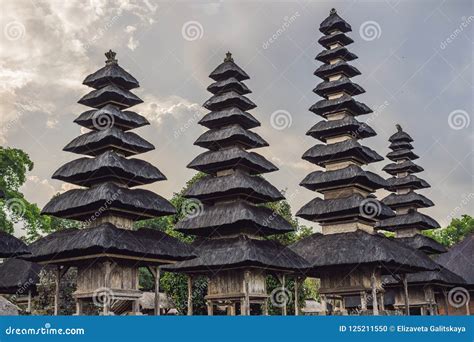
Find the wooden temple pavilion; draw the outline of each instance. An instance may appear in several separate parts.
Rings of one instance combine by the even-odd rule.
[[[451,303],[447,297],[450,293],[439,294],[438,302],[444,302],[444,305],[440,305],[439,310],[440,314],[453,315],[474,315],[474,269],[473,265],[474,255],[474,233],[471,233],[462,240],[453,246],[445,253],[439,255],[436,259],[437,262],[450,271],[465,279],[465,283],[459,287],[450,290],[451,294]],[[462,301],[465,301],[464,306]]]
[[[38,264],[15,258],[9,258],[0,264],[0,295],[6,295],[13,299],[15,304],[25,306],[26,312],[31,312],[33,298],[37,293],[37,285],[40,279],[39,278],[42,267]]]
[[[210,112],[201,119],[199,124],[209,129],[196,140],[195,144],[208,150],[195,158],[188,167],[207,174],[188,189],[184,197],[202,202],[203,210],[197,215],[190,215],[177,223],[176,230],[197,237],[192,245],[199,257],[167,267],[173,271],[189,274],[189,287],[188,314],[192,315],[192,301],[191,290],[193,277],[204,274],[208,279],[208,292],[205,298],[208,304],[208,314],[212,315],[216,306],[225,306],[229,315],[241,314],[250,316],[252,307],[260,306],[264,315],[268,312],[266,275],[277,275],[285,289],[285,276],[292,272],[294,277],[302,276],[298,271],[306,267],[305,260],[289,249],[274,240],[266,239],[269,235],[289,233],[295,229],[285,219],[262,204],[283,200],[283,194],[259,174],[276,171],[277,167],[262,156],[247,150],[268,146],[266,141],[250,129],[260,126],[259,121],[247,111],[257,106],[244,95],[252,93],[243,81],[250,78],[235,62],[229,52],[223,61],[210,75],[214,82],[207,89],[214,95],[203,104]],[[283,314],[287,313],[284,306]]]
[[[325,169],[312,172],[301,182],[302,186],[322,194],[324,198],[315,198],[300,209],[295,215],[321,224],[322,233],[316,233],[293,244],[291,248],[306,259],[311,267],[307,275],[321,279],[320,293],[324,307],[330,299],[332,306],[342,313],[347,313],[348,302],[357,302],[357,312],[366,312],[370,306],[375,316],[384,309],[382,279],[383,274],[401,274],[437,268],[435,264],[420,252],[376,233],[374,227],[378,220],[390,218],[395,215],[389,207],[377,200],[373,194],[375,190],[385,187],[386,181],[376,174],[362,169],[363,165],[383,160],[377,152],[361,144],[359,140],[377,135],[370,126],[357,120],[359,116],[373,112],[370,108],[352,97],[365,91],[350,79],[360,74],[359,70],[347,63],[358,57],[345,47],[354,41],[345,34],[351,31],[351,26],[332,9],[329,16],[322,22],[319,30],[325,35],[317,41],[326,49],[317,55],[316,59],[324,63],[313,73],[323,80],[313,91],[324,98],[311,106],[310,111],[324,119],[312,127],[306,134],[324,143],[314,146],[304,153],[302,158]]]
[[[189,246],[160,231],[145,228],[133,231],[133,222],[141,220],[175,214],[175,208],[165,199],[151,191],[133,188],[137,186],[165,180],[165,176],[154,166],[142,160],[127,157],[153,150],[154,146],[130,130],[149,124],[144,117],[127,109],[143,101],[129,90],[139,87],[138,81],[118,65],[114,52],[108,51],[106,65],[86,78],[83,83],[94,89],[80,99],[79,103],[94,108],[81,114],[75,122],[91,131],[72,140],[63,150],[87,156],[72,161],[61,166],[52,177],[81,187],[67,191],[53,198],[44,208],[42,213],[62,218],[85,222],[83,229],[65,229],[46,236],[31,245],[32,257],[28,259],[43,264],[56,266],[55,314],[58,314],[59,280],[69,267],[78,267],[77,288],[74,294],[78,314],[83,314],[83,304],[92,302],[103,306],[103,314],[113,313],[115,306],[122,308],[128,302],[129,312],[138,313],[138,301],[142,294],[139,288],[139,267],[147,267],[155,277],[155,294],[159,291],[160,266],[194,257]],[[156,296],[155,311],[159,315],[159,296]]]
[[[389,138],[391,152],[386,155],[393,163],[387,165],[383,169],[393,177],[387,180],[386,190],[393,192],[381,201],[396,212],[396,216],[378,222],[376,228],[394,232],[397,240],[428,255],[432,256],[447,252],[446,248],[432,239],[421,234],[423,230],[439,228],[439,224],[430,217],[419,212],[418,209],[434,206],[433,201],[414,191],[430,187],[428,183],[414,175],[424,170],[412,161],[419,157],[413,152],[412,137],[402,129],[400,125],[396,125],[398,131]],[[412,315],[437,315],[439,304],[436,299],[441,293],[441,298],[452,288],[458,285],[464,284],[464,280],[459,276],[445,268],[440,266],[439,270],[414,273],[407,276],[409,304],[406,308],[403,285],[391,275],[384,277],[383,282],[388,296],[392,300],[386,300],[386,305],[398,309],[402,309]]]

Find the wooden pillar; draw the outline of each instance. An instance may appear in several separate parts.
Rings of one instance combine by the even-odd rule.
[[[103,314],[104,316],[109,315],[110,304],[110,297],[109,299],[110,291],[110,283],[111,265],[110,261],[105,261],[104,265],[105,267],[105,281],[104,279],[105,289],[104,297]]]
[[[55,287],[54,306],[54,316],[57,316],[59,311],[60,288],[61,269],[60,266],[57,266],[55,270]]]
[[[263,314],[264,316],[268,316],[269,315],[268,306],[268,298],[265,298],[263,305]]]
[[[187,283],[188,285],[188,300],[187,315],[189,316],[193,315],[193,301],[192,292],[193,280],[191,275],[188,275]]]
[[[380,311],[385,311],[384,302],[384,294],[385,293],[381,292],[379,294],[379,301]]]
[[[360,294],[360,299],[361,303],[360,308],[361,306],[361,311],[366,311],[367,309],[367,293],[365,291],[361,291]]]
[[[139,300],[134,300],[132,303],[132,313],[133,315],[137,315],[140,311],[139,306]]]
[[[469,317],[470,313],[470,309],[469,304],[470,306],[470,300],[467,300],[466,303],[466,315],[468,315]]]
[[[31,287],[28,291],[28,297],[27,312],[30,313],[31,313],[32,307],[32,298]]]
[[[245,294],[244,300],[244,304],[243,306],[244,310],[241,310],[244,312],[243,315],[250,315],[250,303],[249,284],[249,272],[247,271],[245,271],[244,276],[244,296]]]
[[[320,295],[321,301],[321,306],[323,311],[323,315],[327,315],[327,302],[326,295]]]
[[[406,315],[410,315],[409,297],[408,292],[408,286],[406,273],[401,275],[403,285],[404,293],[405,309]]]
[[[449,315],[449,303],[447,293],[445,289],[442,290],[444,296],[444,300],[445,310],[446,315]]]
[[[159,316],[161,314],[160,303],[161,305],[160,290],[160,276],[161,276],[159,267],[156,267],[155,272],[156,272],[155,281],[155,292],[154,311],[155,315]]]
[[[376,272],[377,271],[373,270],[371,277],[372,297],[373,316],[379,315],[379,311],[377,297],[377,285]]]
[[[82,309],[82,300],[78,298],[76,300],[76,314],[74,314],[78,316],[83,314]]]
[[[233,300],[233,303],[232,301],[228,307],[228,315],[233,316],[237,315],[236,314],[236,304]]]
[[[294,300],[295,312],[295,316],[298,316],[299,314],[299,300],[298,302],[299,296],[299,289],[298,287],[299,283],[299,279],[296,277],[295,276],[294,283],[294,295],[295,299]]]
[[[212,301],[207,301],[207,304],[208,316],[213,316],[213,307],[214,305]]]
[[[286,287],[285,289],[286,283],[286,276],[287,275],[283,274],[281,280],[283,296],[284,299],[286,296]],[[281,304],[283,304],[282,309],[282,315],[285,316],[287,315],[287,302],[285,301]]]

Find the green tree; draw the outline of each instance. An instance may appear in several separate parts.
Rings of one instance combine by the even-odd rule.
[[[456,218],[452,219],[449,225],[444,228],[425,231],[424,234],[434,239],[444,246],[449,247],[459,242],[466,236],[474,232],[474,218],[468,215],[462,215],[461,218]]]

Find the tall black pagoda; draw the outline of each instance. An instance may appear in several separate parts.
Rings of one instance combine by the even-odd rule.
[[[423,168],[412,162],[419,157],[413,152],[412,137],[397,124],[397,132],[389,138],[391,152],[386,156],[394,162],[385,166],[383,170],[393,176],[387,180],[386,190],[393,192],[381,201],[396,212],[396,216],[377,223],[375,228],[395,232],[397,240],[430,256],[434,256],[447,252],[446,248],[434,240],[422,234],[423,230],[439,228],[439,224],[431,218],[419,212],[418,209],[434,206],[433,202],[424,196],[414,191],[430,187],[428,183],[413,174],[422,172]],[[404,299],[404,292],[398,281],[391,276],[385,276],[384,281],[388,299],[386,303],[396,309],[403,308],[407,313],[425,315],[433,315],[438,313],[439,298],[444,299],[444,295],[450,288],[464,283],[464,279],[440,265],[440,270],[420,272],[408,275],[407,279],[409,290],[409,304],[407,308]]]
[[[31,247],[33,256],[31,260],[44,264],[57,265],[55,314],[58,312],[59,288],[59,279],[69,267],[78,267],[77,289],[74,295],[77,302],[77,314],[81,314],[83,303],[92,301],[103,305],[103,311],[106,315],[117,306],[129,305],[133,313],[137,312],[139,299],[142,294],[139,288],[139,267],[148,267],[155,276],[157,286],[159,279],[158,266],[192,258],[190,247],[159,231],[145,228],[133,231],[133,222],[150,218],[175,214],[175,208],[166,200],[153,192],[133,187],[167,179],[157,168],[145,161],[128,157],[153,150],[154,146],[130,130],[149,124],[144,117],[127,109],[143,101],[129,90],[139,87],[138,81],[118,65],[114,52],[110,51],[105,54],[107,58],[105,66],[87,77],[83,83],[94,89],[80,99],[79,103],[94,108],[81,114],[75,122],[91,131],[72,140],[63,150],[87,156],[72,161],[62,166],[54,173],[53,178],[77,185],[82,188],[70,190],[53,198],[43,209],[43,214],[84,222],[84,229],[67,229],[54,233],[35,242]]]
[[[208,174],[188,189],[184,197],[202,202],[203,210],[197,215],[188,216],[176,224],[176,230],[198,237],[193,244],[198,258],[178,263],[169,267],[175,271],[190,274],[190,286],[194,275],[204,275],[208,277],[208,293],[206,297],[209,315],[213,314],[214,305],[226,305],[229,315],[235,315],[239,307],[241,315],[250,315],[250,304],[262,305],[265,314],[267,297],[266,275],[271,274],[284,275],[305,267],[306,263],[302,258],[276,241],[266,239],[267,236],[286,233],[294,230],[290,223],[263,204],[278,201],[284,198],[280,192],[259,174],[276,171],[277,167],[260,155],[248,150],[268,146],[267,142],[250,130],[261,125],[248,111],[257,106],[245,96],[252,91],[242,82],[250,77],[235,62],[229,52],[223,61],[210,75],[214,82],[206,89],[214,95],[203,104],[210,112],[201,119],[199,124],[209,129],[196,140],[195,144],[208,150],[195,158],[187,167]],[[190,298],[188,314],[192,314],[192,303]]]
[[[310,111],[324,119],[312,127],[306,134],[322,142],[304,153],[302,158],[324,169],[312,172],[301,182],[302,186],[322,194],[323,198],[317,197],[305,205],[297,212],[297,216],[321,224],[322,233],[314,234],[292,245],[291,248],[305,258],[311,265],[310,275],[321,279],[320,293],[324,304],[331,299],[333,310],[345,312],[355,304],[363,312],[371,306],[375,316],[383,306],[383,289],[381,279],[382,274],[405,273],[435,267],[429,259],[421,258],[421,253],[375,233],[374,226],[377,221],[394,216],[393,211],[374,197],[373,192],[385,186],[385,180],[376,174],[362,169],[363,165],[383,160],[375,151],[361,144],[359,140],[377,135],[367,124],[358,121],[358,117],[372,112],[370,108],[352,97],[365,92],[362,87],[350,80],[361,73],[348,63],[358,57],[345,47],[354,41],[345,34],[351,31],[351,26],[332,9],[329,16],[321,24],[319,30],[325,35],[317,41],[326,49],[316,56],[316,60],[324,63],[313,73],[323,80],[313,91],[324,98],[311,106]]]

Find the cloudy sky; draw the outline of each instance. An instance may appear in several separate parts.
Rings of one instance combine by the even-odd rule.
[[[2,145],[21,148],[29,154],[36,165],[23,189],[28,199],[42,207],[56,192],[68,190],[68,185],[50,178],[57,167],[79,156],[62,151],[63,146],[82,132],[72,121],[87,108],[76,103],[89,89],[81,84],[84,78],[104,65],[104,52],[113,48],[121,65],[139,80],[141,87],[134,92],[145,101],[132,109],[150,119],[151,125],[135,131],[156,146],[156,150],[139,156],[158,166],[169,179],[147,187],[170,199],[195,172],[185,167],[202,149],[192,144],[205,129],[196,124],[204,112],[200,105],[211,95],[205,89],[213,81],[207,76],[221,61],[228,50],[232,52],[235,60],[252,78],[246,83],[253,92],[249,97],[259,106],[252,112],[263,124],[256,130],[271,146],[258,151],[278,165],[280,170],[266,177],[278,188],[285,189],[294,212],[317,195],[297,185],[316,166],[301,160],[301,154],[317,142],[304,134],[319,118],[307,109],[320,98],[311,91],[320,80],[312,74],[319,64],[313,57],[323,49],[316,43],[321,34],[317,29],[333,6],[352,26],[354,43],[348,48],[360,57],[352,62],[363,74],[355,79],[367,92],[357,98],[375,111],[365,117],[379,134],[363,142],[384,156],[388,151],[388,139],[398,123],[414,137],[415,152],[421,156],[417,162],[427,170],[420,175],[432,185],[424,194],[435,202],[436,206],[425,210],[443,225],[462,213],[474,214],[473,163],[473,45],[474,12],[470,0],[444,1],[266,1],[160,2],[155,0],[135,1],[72,1],[2,0],[0,60],[0,141]],[[386,177],[380,170],[387,160],[368,167]],[[272,117],[286,120],[272,122]]]

